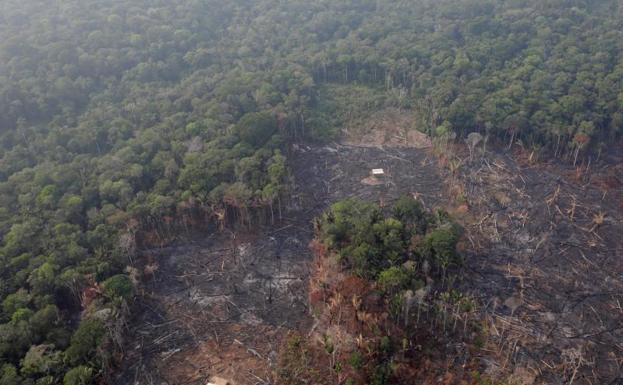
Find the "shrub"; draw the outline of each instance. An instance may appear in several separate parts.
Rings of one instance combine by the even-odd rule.
[[[22,360],[22,365],[21,372],[23,375],[44,374],[48,374],[59,369],[61,365],[61,355],[59,351],[53,351],[54,347],[51,345],[32,345]]]
[[[382,217],[379,208],[373,204],[357,199],[346,199],[333,204],[331,207],[322,217],[321,230],[322,228],[322,238],[329,247],[337,248],[338,252],[345,243],[358,244],[365,242],[372,243],[373,239],[371,229],[372,225]]]
[[[377,282],[383,291],[390,294],[393,294],[398,292],[409,287],[412,278],[411,273],[402,267],[392,266],[381,272],[378,277]]]
[[[255,112],[253,113],[247,113],[241,118],[236,127],[238,135],[242,141],[251,145],[255,148],[259,148],[267,142],[277,130],[277,121],[269,112]]]
[[[22,383],[22,380],[18,373],[16,367],[11,364],[3,364],[0,368],[0,385],[17,385]]]
[[[87,385],[92,383],[93,375],[93,369],[89,367],[85,366],[77,366],[67,371],[64,377],[63,381],[63,385]]]
[[[112,299],[119,299],[119,298],[127,300],[130,299],[133,294],[133,286],[131,281],[127,275],[119,274],[106,279],[102,284],[106,296]]]
[[[430,215],[426,213],[421,203],[409,196],[404,196],[399,198],[394,205],[392,212],[393,217],[402,222],[409,231],[416,234],[423,234],[426,232],[430,219]]]
[[[368,278],[375,278],[383,263],[383,255],[375,248],[366,243],[362,243],[354,247],[348,247],[344,249],[342,253],[342,258],[345,258],[352,268],[355,274],[361,277]]]
[[[349,362],[350,366],[357,370],[361,369],[363,365],[364,361],[364,359],[362,355],[359,351],[355,351],[350,355],[349,360]]]
[[[430,260],[433,265],[437,268],[445,271],[449,266],[461,264],[460,258],[456,250],[456,246],[459,238],[458,230],[451,227],[437,229],[426,235],[422,243],[420,251],[422,255]]]
[[[12,324],[16,324],[21,321],[28,321],[32,316],[34,314],[33,311],[27,308],[19,308],[21,309],[17,309],[12,315],[11,318],[11,322]]]
[[[404,228],[401,222],[393,218],[388,218],[373,225],[373,229],[376,240],[382,253],[389,262],[393,264],[397,264],[402,263],[405,256],[406,246],[405,236],[403,232]]]

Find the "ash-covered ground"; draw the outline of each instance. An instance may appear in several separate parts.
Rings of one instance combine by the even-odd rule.
[[[467,153],[455,150],[463,161],[453,175],[440,169],[437,162],[426,150],[359,147],[334,145],[323,147],[298,146],[290,157],[295,185],[281,221],[272,226],[261,226],[250,232],[213,232],[163,248],[142,251],[145,258],[159,263],[159,269],[144,286],[130,334],[117,384],[204,384],[215,375],[237,385],[274,383],[273,374],[279,347],[288,332],[294,330],[305,333],[311,323],[307,300],[310,254],[307,246],[313,235],[312,219],[334,201],[353,196],[387,205],[404,193],[418,197],[427,207],[448,206],[464,226],[468,247],[461,289],[478,297],[488,340],[480,354],[482,371],[493,377],[512,378],[518,384],[620,384],[623,371],[623,197],[621,159],[614,158],[585,172],[560,163],[536,164],[522,161],[522,157],[492,152],[469,161]],[[385,178],[376,181],[368,179],[372,168],[384,168]]]
[[[428,205],[438,202],[443,190],[435,162],[422,149],[382,149],[334,145],[318,148],[299,146],[291,156],[294,187],[282,219],[273,226],[262,226],[250,231],[225,231],[208,233],[191,240],[181,240],[167,247],[141,251],[143,259],[159,265],[152,278],[145,282],[132,323],[117,384],[204,384],[215,376],[237,385],[273,383],[272,375],[280,343],[290,330],[306,331],[312,320],[307,307],[308,266],[312,256],[307,247],[313,236],[312,220],[332,202],[347,197],[358,197],[388,205],[402,194],[415,194]],[[370,183],[371,168],[383,168],[386,175],[375,183]]]
[[[623,384],[623,199],[621,159],[611,158],[604,164],[587,168],[558,163],[532,164],[499,153],[490,153],[485,157],[464,164],[458,179],[470,208],[469,214],[463,219],[472,247],[467,258],[467,266],[470,276],[464,280],[464,285],[480,298],[489,329],[491,357],[484,360],[484,370],[491,375],[512,373],[518,384]]]

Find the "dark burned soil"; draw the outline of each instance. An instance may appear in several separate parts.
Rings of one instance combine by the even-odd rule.
[[[471,211],[463,220],[473,247],[467,259],[470,276],[465,282],[466,289],[474,291],[481,299],[490,329],[492,359],[486,361],[486,371],[492,374],[511,372],[521,384],[623,384],[623,220],[621,179],[623,175],[622,159],[614,157],[596,170],[559,164],[529,164],[519,153],[514,157],[498,154],[489,154],[484,158],[467,164],[460,172],[458,180]]]
[[[597,172],[582,170],[559,164],[532,164],[519,154],[488,153],[469,162],[467,153],[455,148],[463,162],[452,176],[425,150],[372,148],[335,145],[315,148],[299,146],[291,157],[295,186],[281,220],[273,226],[260,226],[252,231],[207,232],[191,241],[181,240],[167,247],[142,251],[144,261],[154,261],[160,266],[151,279],[146,280],[132,324],[117,384],[204,384],[216,375],[238,385],[275,383],[273,376],[280,345],[288,332],[295,330],[305,334],[313,322],[308,306],[308,285],[311,254],[308,249],[313,230],[312,220],[333,201],[353,196],[387,205],[402,194],[412,194],[429,207],[442,204],[456,214],[465,228],[468,247],[461,289],[478,297],[488,338],[481,355],[482,371],[494,378],[510,379],[519,384],[620,384],[623,365],[623,174],[620,159],[613,158]],[[368,179],[372,168],[384,168],[386,175],[381,181]]]
[[[355,196],[386,205],[406,192],[418,196],[427,205],[437,204],[442,197],[443,184],[435,161],[422,150],[365,148],[334,145],[320,148],[298,147],[291,158],[295,187],[281,220],[273,226],[260,226],[252,231],[232,231],[210,232],[190,240],[180,240],[167,247],[141,251],[143,260],[158,264],[158,270],[144,284],[125,350],[122,369],[117,379],[116,384],[206,384],[210,378],[219,377],[237,385],[274,383],[273,372],[280,344],[289,331],[295,330],[305,332],[313,322],[307,306],[308,268],[312,256],[307,247],[313,236],[313,218],[331,203],[342,198]],[[387,176],[379,183],[370,183],[369,176],[372,168],[383,168]]]

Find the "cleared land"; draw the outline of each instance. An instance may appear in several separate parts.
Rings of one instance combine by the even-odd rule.
[[[602,172],[585,172],[557,164],[533,165],[518,154],[512,157],[491,152],[468,161],[466,151],[454,149],[464,161],[452,174],[425,150],[334,145],[314,148],[301,146],[294,150],[292,167],[296,183],[280,223],[249,232],[206,234],[204,238],[143,252],[145,263],[156,260],[160,267],[151,280],[145,283],[140,309],[132,324],[119,383],[160,384],[203,384],[214,375],[239,385],[274,383],[273,370],[277,364],[280,344],[289,331],[306,332],[314,322],[307,306],[310,253],[307,246],[312,237],[312,219],[335,200],[355,196],[387,205],[402,194],[410,194],[422,200],[427,207],[444,206],[454,211],[465,227],[468,247],[462,289],[479,297],[483,319],[487,319],[489,339],[481,355],[482,371],[494,376],[513,377],[520,383],[617,384],[623,365],[623,267],[620,260],[623,253],[623,227],[621,169],[613,166],[601,167]],[[382,167],[387,175],[376,183],[369,183],[370,169]],[[608,164],[620,164],[620,159],[609,159]]]
[[[487,362],[487,371],[492,374],[510,371],[524,383],[616,384],[621,378],[623,359],[623,249],[622,176],[621,159],[613,157],[597,169],[575,168],[561,164],[531,164],[519,153],[514,157],[493,153],[462,167],[458,174],[457,182],[471,208],[463,220],[473,247],[467,259],[470,276],[465,282],[466,287],[478,294],[491,327],[492,348],[497,359]]]

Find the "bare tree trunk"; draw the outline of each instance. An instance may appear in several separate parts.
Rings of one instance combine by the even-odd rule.
[[[515,134],[514,130],[513,132],[508,146],[508,149],[511,149],[514,142]]]

